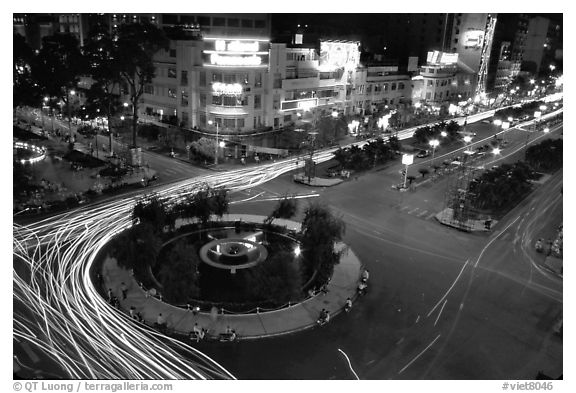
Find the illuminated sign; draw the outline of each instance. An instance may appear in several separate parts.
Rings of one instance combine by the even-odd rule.
[[[465,49],[481,49],[483,45],[484,37],[485,33],[484,30],[469,30],[464,33],[464,37],[463,42]]]
[[[348,68],[352,68],[357,66],[359,61],[359,52],[358,48],[359,44],[358,42],[321,41],[320,52],[320,60],[319,65],[324,68],[331,68],[335,69],[343,67]]]
[[[238,95],[242,94],[243,90],[242,85],[238,83],[231,84],[227,84],[218,82],[214,82],[212,85],[213,92],[217,95]]]
[[[246,42],[237,40],[233,41],[217,40],[215,42],[215,47],[216,51],[221,51],[244,52],[259,52],[259,42],[255,41],[250,41]]]
[[[281,108],[283,111],[296,110],[302,110],[306,111],[310,110],[318,105],[318,98],[312,98],[310,99],[297,100],[289,101],[285,101],[281,102]]]
[[[210,62],[212,65],[233,66],[258,66],[262,64],[262,58],[256,55],[248,56],[225,56],[217,54],[210,54]]]
[[[458,53],[449,53],[437,51],[429,51],[427,55],[427,62],[431,64],[453,64],[457,63],[458,59]]]

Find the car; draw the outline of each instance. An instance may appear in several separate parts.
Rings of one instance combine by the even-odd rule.
[[[430,154],[428,150],[421,150],[417,153],[417,157],[419,158],[423,158],[429,156]]]

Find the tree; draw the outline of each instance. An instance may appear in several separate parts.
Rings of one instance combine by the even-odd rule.
[[[294,261],[294,256],[292,252],[288,251],[280,251],[270,255],[266,261],[251,269],[246,275],[246,281],[245,288],[251,293],[254,300],[270,300],[278,304],[283,304],[298,299],[300,295],[301,281],[301,277],[297,265]]]
[[[430,171],[426,168],[419,168],[418,171],[422,176],[424,178],[429,172]]]
[[[221,218],[224,214],[228,213],[229,201],[228,193],[228,189],[222,187],[218,188],[209,188],[208,191],[210,203],[209,204],[211,213]]]
[[[344,169],[348,167],[349,162],[350,158],[350,151],[348,148],[344,148],[340,147],[332,154],[334,154],[334,158],[338,163],[340,167],[340,169]]]
[[[216,150],[216,144],[215,139],[203,137],[191,143],[191,150],[197,154],[212,159],[214,158]]]
[[[170,225],[171,227],[175,224],[169,220],[168,210],[164,202],[162,202],[156,195],[140,201],[135,205],[133,212],[133,219],[138,219],[142,223],[149,224],[157,233],[161,233],[166,225]]]
[[[334,216],[328,207],[315,203],[309,205],[304,214],[301,231],[302,257],[303,257],[302,266],[304,276],[309,278],[316,274],[315,282],[322,284],[326,282],[332,275],[334,267],[340,261],[340,253],[334,251],[335,243],[341,240],[345,232],[345,224],[342,219]]]
[[[264,221],[265,224],[271,224],[273,220],[279,218],[286,219],[290,219],[296,214],[298,206],[297,205],[297,200],[293,197],[288,197],[287,195],[278,201],[276,206],[270,214]]]
[[[13,34],[13,107],[24,105],[37,106],[41,101],[41,97],[40,90],[33,78],[31,71],[31,65],[34,59],[34,53],[27,43],[24,37],[18,34]]]
[[[155,66],[153,60],[153,55],[162,49],[169,50],[169,41],[163,32],[153,24],[147,22],[145,23],[139,23],[123,24],[119,26],[116,44],[116,53],[120,78],[127,85],[129,98],[132,105],[132,143],[133,147],[137,146],[136,137],[137,133],[139,101],[144,92],[144,87],[152,82],[152,80],[155,76]]]
[[[135,226],[118,236],[113,243],[114,255],[118,262],[118,265],[127,269],[132,269],[141,271],[145,271],[149,267],[156,265],[157,256],[162,246],[162,242],[156,234],[154,229],[149,223],[144,223]]]
[[[409,175],[405,178],[409,181],[409,185],[411,185],[416,178],[416,177],[412,175]]]
[[[198,298],[200,291],[198,280],[199,276],[198,267],[201,262],[198,254],[198,250],[192,245],[188,244],[184,241],[177,241],[176,243],[168,253],[163,261],[158,274],[158,278],[163,288],[162,291],[166,299],[174,303],[186,303],[193,299]]]
[[[393,152],[402,150],[401,149],[401,144],[397,136],[390,136],[388,140],[388,145],[389,143],[390,148]]]
[[[79,76],[88,73],[88,68],[85,59],[80,50],[78,41],[73,35],[57,33],[53,35],[44,37],[42,47],[33,64],[32,71],[33,76],[37,81],[42,91],[46,93],[50,97],[55,97],[66,105],[68,117],[68,125],[70,133],[72,134],[71,123],[71,105],[72,93],[77,87]]]
[[[122,110],[122,105],[119,94],[120,86],[120,76],[114,41],[108,30],[106,25],[98,24],[90,31],[87,43],[83,49],[85,55],[90,69],[90,74],[94,82],[86,94],[86,102],[87,114],[92,118],[103,116],[107,118],[109,137],[109,147],[110,155],[113,155],[112,126],[113,122],[111,118]]]

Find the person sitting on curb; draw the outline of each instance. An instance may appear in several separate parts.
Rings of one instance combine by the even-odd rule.
[[[190,339],[195,341],[198,342],[204,338],[205,334],[205,330],[198,325],[198,323],[195,323],[192,332],[190,332]]]
[[[357,289],[358,294],[361,295],[365,295],[367,291],[368,286],[366,282],[362,281],[361,281],[358,286]]]
[[[361,277],[363,282],[367,282],[369,278],[369,272],[366,268],[363,272]]]
[[[323,308],[317,321],[318,326],[319,325],[322,326],[328,322],[329,322],[330,316],[329,311]]]
[[[228,325],[226,331],[226,332],[220,334],[220,341],[225,342],[223,341],[227,341],[231,342],[236,340],[237,336],[235,330],[231,329]]]
[[[352,306],[352,302],[350,298],[348,297],[345,302],[344,310],[348,313],[351,310]]]

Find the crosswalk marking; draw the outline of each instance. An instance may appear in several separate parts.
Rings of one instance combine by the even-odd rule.
[[[429,211],[425,210],[424,211],[418,214],[417,216],[420,217],[424,215]]]
[[[402,210],[409,209],[409,207],[407,206],[403,206],[399,209]]]
[[[430,214],[426,217],[427,220],[432,218],[436,216],[436,213],[434,212]]]
[[[412,210],[407,213],[410,214],[411,214],[418,210],[419,210],[419,208],[416,208],[412,209]]]

